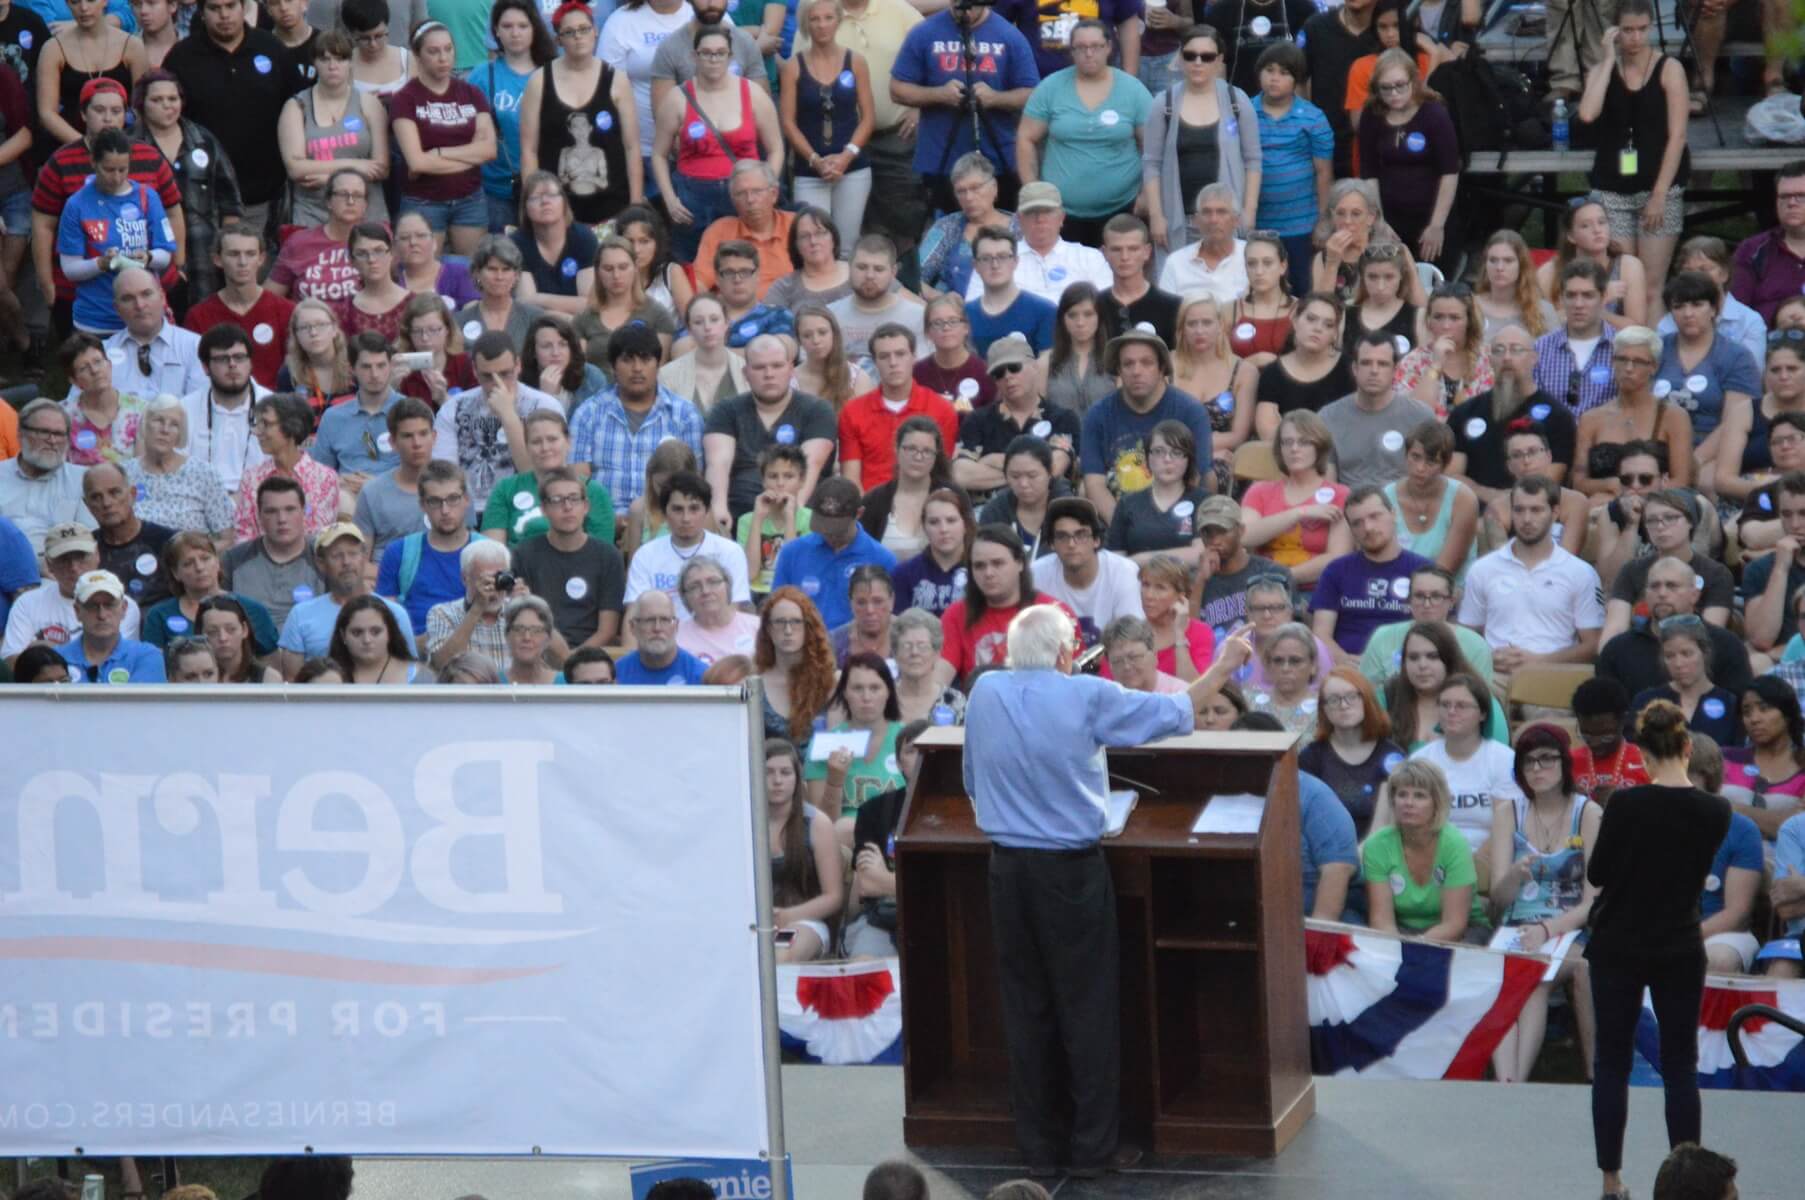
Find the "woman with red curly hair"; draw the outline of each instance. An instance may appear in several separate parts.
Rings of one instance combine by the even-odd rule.
[[[816,607],[799,588],[788,586],[776,588],[763,603],[754,657],[763,686],[765,728],[767,737],[786,737],[802,747],[809,741],[816,716],[826,711],[836,687],[836,661],[828,631]]]

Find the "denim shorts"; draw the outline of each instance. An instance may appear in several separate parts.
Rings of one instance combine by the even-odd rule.
[[[31,236],[31,193],[28,187],[0,198],[0,225],[7,236],[24,239]]]
[[[458,200],[432,201],[403,195],[400,202],[401,214],[417,213],[423,217],[435,233],[443,233],[452,225],[488,230],[489,211],[485,195],[480,189]]]

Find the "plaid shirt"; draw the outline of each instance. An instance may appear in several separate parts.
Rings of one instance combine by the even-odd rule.
[[[1532,376],[1538,388],[1547,395],[1564,399],[1576,417],[1615,398],[1617,389],[1612,362],[1614,331],[1608,323],[1602,323],[1600,338],[1587,362],[1583,364],[1576,363],[1569,345],[1568,333],[1564,325],[1536,340],[1537,362]]]
[[[655,402],[636,432],[631,431],[617,389],[611,388],[591,398],[579,408],[572,423],[572,463],[589,463],[593,479],[607,489],[621,513],[644,491],[647,462],[659,444],[669,438],[679,439],[691,448],[699,464],[703,461],[703,420],[693,404],[660,384]]]
[[[427,644],[429,657],[437,652],[448,642],[462,622],[467,610],[467,602],[465,597],[432,606],[427,613]],[[510,657],[504,636],[501,621],[480,621],[470,635],[467,649],[487,655],[504,676],[510,663]]]

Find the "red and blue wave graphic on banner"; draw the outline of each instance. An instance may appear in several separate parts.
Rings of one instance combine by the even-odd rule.
[[[1699,1057],[1698,1080],[1701,1089],[1805,1092],[1805,1038],[1780,1023],[1756,1016],[1741,1025],[1740,1039],[1748,1065],[1739,1072],[1730,1049],[1728,1027],[1733,1013],[1750,1004],[1768,1005],[1797,1020],[1805,1021],[1805,981],[1782,981],[1707,975],[1698,1028]],[[1636,1049],[1646,1065],[1648,1081],[1659,1081],[1658,1026],[1646,995],[1644,1008],[1636,1033]]]
[[[778,1022],[784,1051],[826,1065],[878,1064],[900,1065],[902,1061],[902,1020],[899,959],[891,958],[838,964],[780,965],[777,969]]]

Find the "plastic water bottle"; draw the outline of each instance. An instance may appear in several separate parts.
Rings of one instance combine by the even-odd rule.
[[[1568,105],[1564,98],[1557,98],[1552,111],[1552,136],[1554,149],[1559,152],[1564,152],[1570,149],[1570,119]]]

